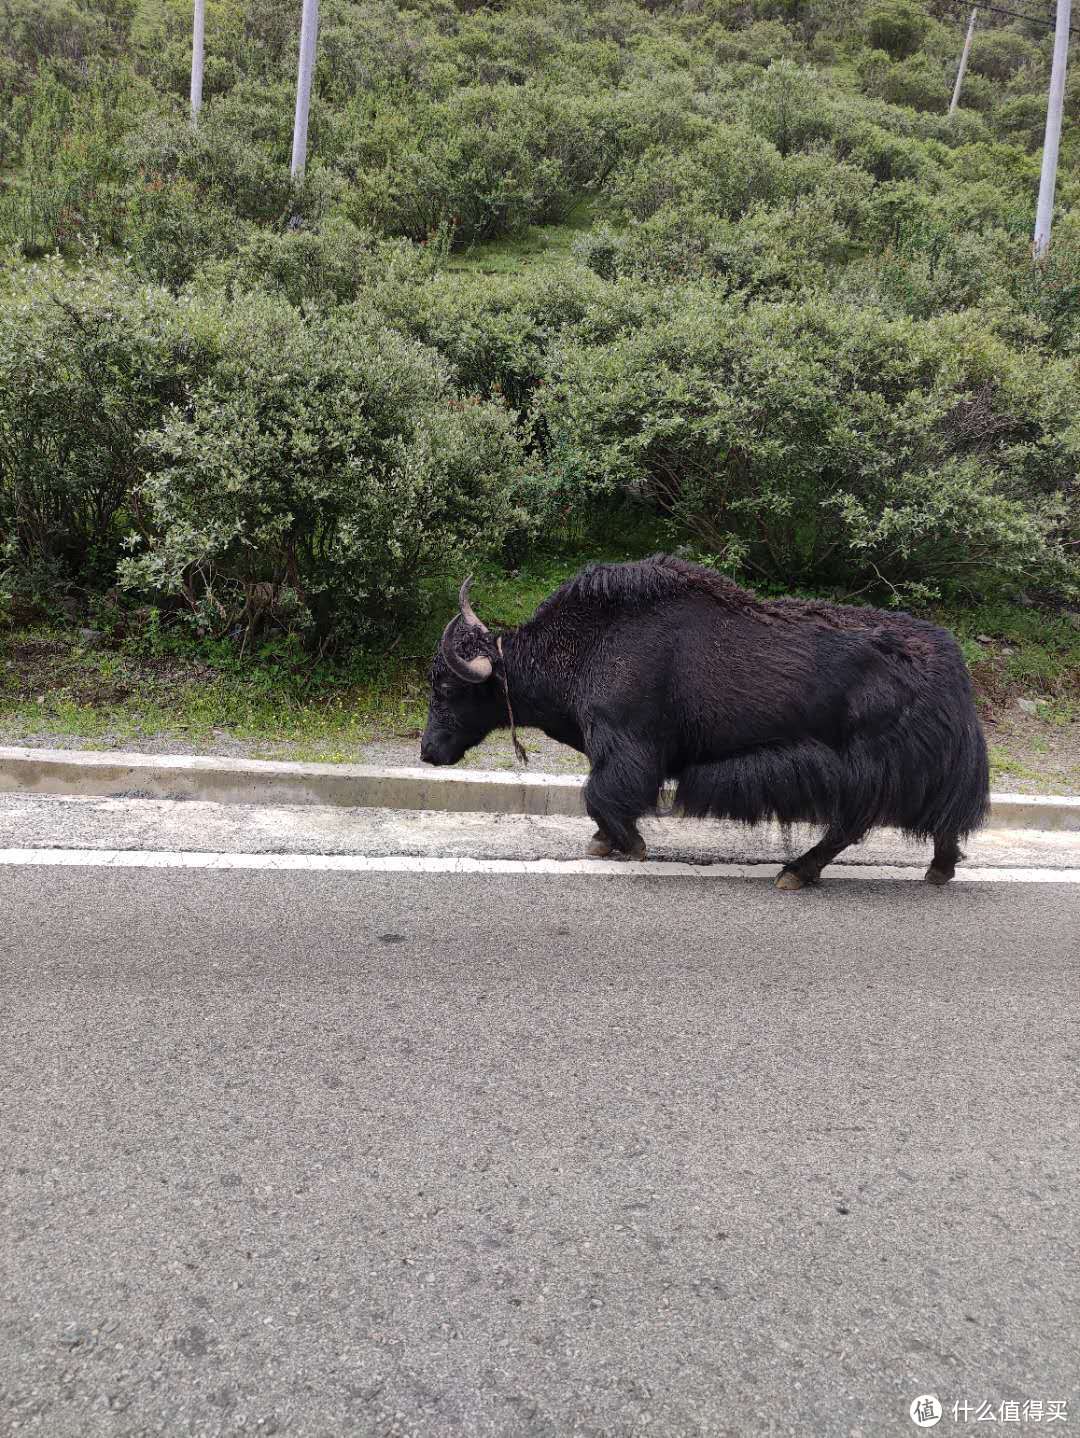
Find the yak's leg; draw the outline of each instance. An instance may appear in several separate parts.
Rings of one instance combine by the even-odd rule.
[[[637,818],[655,807],[660,784],[651,755],[633,751],[624,740],[621,748],[596,745],[592,756],[593,766],[584,793],[586,810],[597,825],[597,832],[586,851],[592,856],[605,857],[614,850],[620,850],[630,858],[642,860],[646,857],[646,845],[637,827]]]
[[[776,887],[785,890],[795,890],[817,882],[824,867],[835,859],[842,850],[859,841],[865,833],[865,829],[851,829],[835,826],[829,828],[821,840],[803,855],[785,865],[776,881]]]
[[[935,835],[933,859],[924,876],[926,882],[936,885],[943,885],[951,880],[954,876],[956,864],[963,858],[955,833],[943,833]]]

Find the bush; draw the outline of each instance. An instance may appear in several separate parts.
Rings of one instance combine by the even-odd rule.
[[[1044,137],[1046,114],[1046,102],[1044,96],[1031,94],[1012,97],[1003,101],[996,107],[993,118],[994,131],[1006,138],[1016,139],[1030,148],[1041,146]]]
[[[542,379],[547,351],[554,337],[580,323],[603,288],[586,272],[570,269],[547,277],[503,277],[435,275],[425,283],[386,284],[375,299],[383,319],[388,324],[437,351],[449,363],[464,393],[502,399],[521,417],[527,412],[533,391]]]
[[[1004,283],[1017,308],[1044,326],[1049,344],[1064,354],[1080,355],[1080,226],[1073,217],[1063,217],[1053,235],[1049,252],[1040,264],[1032,264],[1028,236],[1012,238],[1010,263],[1005,270]]]
[[[812,70],[800,67],[783,59],[772,64],[764,76],[751,87],[745,102],[746,115],[752,128],[772,143],[783,157],[795,150],[806,148],[829,134],[831,126],[827,106],[822,94],[819,78]]]
[[[771,199],[779,190],[783,165],[776,147],[745,127],[732,125],[715,126],[706,139],[689,150],[653,146],[627,164],[610,181],[606,191],[614,208],[628,218],[644,221],[668,203],[693,203],[718,215],[736,219],[758,201]]]
[[[56,250],[75,251],[77,240],[95,237],[113,245],[122,239],[124,166],[120,154],[120,141],[143,95],[129,73],[120,65],[110,72],[95,66],[82,89],[73,93],[48,70],[39,75],[27,93],[13,100],[1,131],[7,152],[0,160],[17,162],[18,169],[7,186],[0,179],[0,246],[17,245],[27,257],[35,258]]]
[[[856,62],[856,67],[862,89],[864,93],[878,99],[884,98],[886,84],[893,67],[893,60],[884,50],[870,49],[861,52]]]
[[[378,136],[365,136],[363,150],[345,162],[356,168],[351,191],[345,202],[346,214],[359,225],[418,241],[448,230],[456,247],[518,232],[530,224],[560,221],[584,192],[597,188],[619,155],[618,112],[580,97],[557,96],[536,90],[501,86],[486,90],[465,90],[425,111],[419,133],[414,122],[404,132],[392,114],[381,121],[391,147],[376,165],[371,149]]]
[[[251,228],[232,213],[201,196],[196,185],[184,178],[174,178],[167,181],[153,181],[136,189],[129,199],[126,241],[128,252],[137,270],[148,279],[177,290],[191,279],[201,263],[226,256],[239,248]]]
[[[853,246],[852,231],[858,227],[861,202],[857,192],[831,195],[826,191],[799,191],[797,179],[790,171],[784,178],[795,189],[783,206],[758,205],[736,222],[721,218],[695,204],[666,207],[648,220],[608,239],[604,247],[586,255],[597,273],[610,277],[636,277],[656,284],[678,279],[723,279],[729,289],[756,295],[778,295],[822,284],[829,270],[847,260]]]
[[[163,291],[137,287],[117,268],[71,275],[56,261],[13,273],[0,305],[0,531],[5,537],[9,561],[29,583],[42,574],[60,586],[112,583],[126,528],[140,519],[130,502],[141,476],[140,430],[157,423],[167,404],[181,401],[187,384],[206,370],[216,349],[216,320],[192,307],[175,304]]]
[[[459,395],[435,353],[376,324],[363,310],[304,316],[283,300],[266,295],[170,294],[162,288],[139,285],[120,267],[74,276],[52,262],[13,275],[0,308],[0,531],[5,538],[2,558],[23,587],[106,587],[117,579],[188,611],[203,629],[221,632],[238,623],[282,622],[318,637],[349,638],[397,620],[414,603],[422,577],[444,567],[458,551],[497,550],[509,536],[527,531],[540,487],[527,476],[511,418],[502,407]]]
[[[780,188],[790,201],[811,201],[822,208],[828,208],[853,236],[859,235],[865,226],[876,187],[871,176],[857,165],[835,160],[828,152],[819,152],[791,155],[784,164]]]
[[[128,222],[126,244],[137,266],[150,278],[176,288],[187,282],[204,261],[229,255],[240,247],[255,226],[278,227],[294,220],[318,222],[330,206],[337,185],[332,177],[314,165],[302,186],[291,180],[284,142],[254,140],[243,128],[243,117],[227,105],[207,107],[196,129],[186,119],[150,116],[125,142],[124,157],[128,172]]]
[[[927,30],[927,18],[924,11],[910,0],[881,0],[868,9],[865,20],[867,37],[872,47],[885,52],[894,59],[901,60],[912,54],[918,49]]]
[[[94,9],[68,0],[21,0],[18,5],[4,4],[3,48],[11,65],[10,83],[13,89],[24,91],[30,88],[39,72],[48,71],[68,84],[77,83],[93,59],[116,50],[116,37],[109,32],[107,17]]]
[[[1077,379],[1064,363],[1038,366],[987,334],[977,317],[958,316],[920,325],[820,298],[781,303],[732,304],[705,288],[686,290],[667,321],[599,344],[566,338],[554,349],[548,381],[536,397],[550,434],[557,468],[572,493],[630,491],[651,500],[708,553],[784,585],[884,586],[910,596],[1036,580],[1076,585],[1080,571],[1068,547],[1080,437]]]
[[[292,208],[293,188],[284,147],[277,151],[253,139],[235,116],[211,104],[204,109],[197,129],[184,117],[151,116],[125,143],[125,156],[130,172],[150,189],[178,181],[187,182],[203,202],[212,201],[235,216],[258,223],[276,223],[289,214]]]
[[[303,319],[289,304],[264,296],[248,296],[222,311],[220,349],[213,367],[143,440],[148,470],[136,492],[145,534],[143,551],[121,565],[125,584],[182,600],[200,627],[217,632],[276,621],[340,643],[390,625],[415,603],[422,577],[445,570],[461,552],[497,551],[511,531],[529,522],[520,449],[505,410],[457,395],[441,362],[428,350],[390,331],[362,325],[341,311]]]
[[[1037,62],[1039,54],[1038,48],[1016,31],[1009,29],[984,30],[975,32],[969,62],[971,72],[992,80],[1003,81],[1010,79],[1024,66]]]
[[[645,221],[618,233],[607,227],[579,240],[577,248],[581,258],[595,274],[607,280],[631,278],[657,284],[724,274],[737,269],[740,274],[753,270],[753,245],[748,227],[733,225],[693,205],[665,207]],[[735,264],[735,256],[751,255],[748,267]]]
[[[941,66],[925,55],[916,55],[893,65],[883,79],[881,92],[884,99],[892,104],[909,106],[915,109],[939,112],[948,106],[952,83]],[[972,93],[969,86],[964,93],[965,103],[971,104]]]
[[[230,256],[203,264],[194,279],[199,291],[221,291],[233,297],[254,289],[280,295],[297,307],[306,301],[324,306],[353,302],[361,293],[374,293],[404,284],[417,285],[434,273],[444,258],[444,248],[436,244],[420,247],[405,241],[390,241],[360,229],[342,217],[330,217],[315,229],[297,228],[280,233],[263,229],[254,231]]]
[[[327,633],[364,631],[376,610],[373,564],[390,575],[380,603],[410,602],[382,494],[397,485],[431,549],[456,543],[451,506],[488,508],[492,538],[536,515],[548,490],[520,467],[552,465],[577,523],[593,490],[643,493],[680,530],[774,576],[825,583],[946,584],[953,557],[965,584],[1015,574],[1023,553],[1040,575],[1066,574],[1063,506],[1076,512],[1074,430],[1062,420],[1080,352],[1076,159],[1080,72],[1069,76],[1052,254],[1034,267],[1029,252],[1050,43],[1045,27],[981,20],[960,112],[946,113],[963,31],[939,0],[528,0],[336,1],[323,15],[305,184],[288,176],[298,16],[289,0],[217,0],[209,7],[203,115],[189,124],[190,11],[172,0],[2,0],[9,21],[0,40],[0,251],[25,259],[58,250],[82,283],[56,265],[14,277],[3,295],[5,467],[0,542],[19,570],[61,585],[111,583],[124,536],[136,543],[129,572],[218,629],[270,595],[260,615]],[[463,465],[442,479],[415,432],[455,454],[475,428],[479,499]],[[625,455],[647,430],[647,456],[621,479],[605,457],[616,433]],[[640,418],[618,415],[610,395],[652,386]],[[365,429],[369,392],[382,447],[400,441],[402,479]],[[947,447],[953,407],[981,397],[960,443]],[[263,429],[280,443],[278,472],[258,442]],[[357,466],[378,477],[343,492]],[[348,527],[370,526],[363,554]]]

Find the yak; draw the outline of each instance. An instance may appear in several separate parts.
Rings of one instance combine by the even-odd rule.
[[[710,569],[664,554],[632,563],[590,565],[546,599],[529,622],[493,633],[476,617],[466,581],[432,662],[430,707],[420,758],[434,765],[453,764],[495,728],[529,724],[586,755],[592,768],[584,792],[586,810],[597,826],[588,854],[646,857],[637,819],[655,810],[663,785],[675,781],[675,812],[753,824],[772,819],[785,826],[804,821],[825,828],[819,843],[783,866],[776,882],[781,889],[799,889],[818,880],[823,868],[875,826],[888,825],[934,845],[926,880],[943,885],[955,875],[960,840],[983,822],[988,808],[988,757],[965,663],[949,632],[905,613],[794,599],[764,600]]]

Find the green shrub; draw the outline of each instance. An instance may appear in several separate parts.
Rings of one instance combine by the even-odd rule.
[[[969,61],[969,69],[975,74],[997,81],[1009,80],[1023,67],[1037,62],[1039,53],[1035,45],[1015,30],[1009,29],[978,30],[973,40]]]
[[[544,372],[547,350],[556,336],[580,323],[603,289],[588,273],[570,269],[547,277],[496,277],[437,274],[421,285],[410,281],[385,285],[374,298],[384,322],[439,352],[451,367],[460,388],[467,394],[502,398],[520,415],[524,414]]]
[[[362,325],[340,311],[304,318],[283,301],[250,295],[223,310],[219,352],[213,368],[144,440],[149,470],[136,491],[146,538],[141,552],[121,566],[126,584],[183,600],[199,626],[216,632],[273,621],[309,630],[322,640],[344,641],[392,624],[415,602],[422,577],[445,569],[461,551],[497,550],[511,531],[528,524],[521,454],[507,413],[494,405],[457,396],[445,367],[431,352],[393,332]]]
[[[620,255],[623,247],[623,239],[605,221],[576,237],[572,243],[572,254],[576,260],[604,280],[613,280],[618,272]]]
[[[362,230],[340,216],[325,219],[316,229],[299,228],[278,232],[262,229],[254,230],[235,252],[201,266],[194,280],[199,291],[221,290],[234,297],[252,289],[278,294],[297,307],[307,301],[326,306],[351,302],[363,293],[375,293],[391,287],[418,285],[435,272],[444,258],[444,248],[436,244],[420,247],[405,241],[391,241]]]
[[[787,586],[807,584],[878,588],[917,596],[941,588],[968,592],[1011,581],[1075,585],[1080,573],[1068,547],[1076,522],[1070,515],[1080,434],[1077,379],[1064,363],[1037,366],[986,333],[976,317],[959,316],[920,325],[822,298],[736,305],[705,288],[685,290],[667,321],[596,344],[566,338],[554,349],[548,381],[536,397],[551,437],[555,467],[572,494],[627,491],[649,498],[706,552]]]
[[[880,0],[867,9],[865,20],[867,37],[871,46],[887,53],[894,59],[904,59],[918,49],[927,30],[927,18],[925,12],[911,0]]]
[[[122,65],[110,71],[94,65],[81,89],[73,92],[49,70],[39,75],[26,94],[12,100],[5,129],[8,159],[19,166],[9,185],[0,187],[0,246],[16,245],[31,259],[56,250],[74,251],[78,240],[91,237],[115,244],[122,238],[124,167],[120,149],[122,137],[144,94]]]
[[[802,48],[786,26],[777,19],[760,19],[745,28],[734,31],[714,29],[709,38],[721,61],[742,61],[757,67],[766,67],[773,61],[780,58],[796,60],[802,52]]]
[[[1037,94],[1027,94],[1008,98],[1000,103],[994,111],[993,124],[995,132],[1007,139],[1015,139],[1031,148],[1041,145],[1044,137],[1046,110],[1045,96]]]
[[[865,227],[876,187],[872,177],[859,166],[836,160],[826,151],[792,154],[784,163],[780,189],[789,201],[811,201],[822,207],[826,206],[853,236],[859,235]]]
[[[178,182],[186,183],[204,204],[210,202],[240,219],[263,224],[278,223],[293,211],[294,191],[288,168],[288,152],[279,138],[269,144],[248,134],[242,113],[238,115],[233,107],[207,105],[196,129],[184,117],[151,116],[125,143],[125,157],[130,171],[149,191]]]
[[[31,89],[37,75],[48,72],[70,87],[76,86],[95,59],[116,53],[118,36],[111,29],[107,12],[67,0],[20,0],[17,5],[8,2],[3,11],[3,49],[11,67],[8,82],[16,92]]]
[[[919,54],[894,64],[884,77],[881,91],[883,98],[891,104],[908,106],[920,110],[942,111],[948,105],[951,92],[951,81],[942,67],[927,56]],[[971,104],[972,92],[969,86],[965,91],[965,103]]]
[[[981,75],[970,73],[965,77],[961,100],[962,106],[967,109],[974,110],[986,115],[991,114],[1000,98],[1000,84]],[[945,89],[951,88],[946,84]]]
[[[348,216],[362,226],[419,241],[448,230],[456,247],[520,231],[529,224],[560,221],[585,192],[597,188],[616,160],[620,145],[617,110],[585,99],[501,86],[485,90],[464,90],[424,111],[418,133],[415,122],[402,129],[393,114],[382,121],[388,149],[377,163],[373,150],[377,136],[365,137],[364,147],[347,162],[356,170],[345,206]]]
[[[963,231],[953,232],[932,224],[921,230],[915,227],[890,234],[882,232],[879,243],[871,244],[865,255],[833,278],[833,294],[861,305],[877,307],[892,315],[906,315],[920,320],[982,303],[995,282],[994,268],[1005,236],[999,231],[990,236]]]
[[[1004,284],[1017,308],[1043,326],[1050,345],[1064,354],[1080,355],[1080,227],[1074,217],[1063,217],[1059,223],[1047,255],[1040,264],[1032,264],[1028,237],[1011,237],[1009,262],[1004,268]]]
[[[736,266],[732,256],[751,255],[747,272],[753,268],[752,247],[748,228],[733,225],[693,205],[667,206],[643,222],[618,233],[608,228],[593,232],[578,243],[578,254],[593,272],[604,279],[631,278],[657,284],[724,274],[738,268],[741,274],[747,266]]]
[[[782,60],[771,64],[765,75],[750,88],[745,101],[745,110],[750,126],[774,145],[783,157],[795,150],[806,148],[829,134],[831,127],[827,104],[823,97],[819,78],[813,70],[798,67],[790,61]]]
[[[162,288],[139,285],[119,267],[73,276],[55,262],[12,275],[0,306],[0,522],[4,562],[23,586],[107,587],[117,576],[159,600],[179,604],[207,631],[269,621],[344,639],[396,621],[415,599],[421,579],[462,551],[494,550],[527,530],[543,487],[526,473],[511,417],[502,406],[459,395],[443,362],[430,350],[378,325],[361,309],[307,315],[269,295],[199,293],[174,297]]]
[[[187,383],[207,368],[216,346],[214,318],[177,304],[162,291],[137,287],[117,269],[70,274],[56,261],[12,273],[0,300],[0,532],[6,537],[10,561],[23,576],[45,573],[60,585],[111,583],[126,527],[140,519],[129,503],[141,474],[139,433],[144,426],[156,424],[167,404],[181,401]]]
[[[690,150],[653,146],[625,165],[611,178],[606,191],[614,208],[630,219],[645,220],[669,203],[693,203],[720,216],[736,219],[758,201],[771,199],[779,190],[783,164],[774,145],[741,125],[719,125],[712,128],[707,138]]]
[[[737,222],[723,219],[695,204],[665,207],[646,221],[608,238],[604,249],[587,256],[597,273],[662,283],[676,279],[723,279],[727,287],[756,295],[780,295],[821,284],[830,269],[845,262],[853,248],[852,230],[859,225],[860,200],[858,194],[831,195],[824,191],[798,191],[796,179],[790,172],[786,178],[796,189],[781,206],[757,205]]]
[[[5,336],[7,435],[0,563],[59,585],[110,583],[122,537],[136,538],[135,571],[216,628],[235,620],[260,584],[278,622],[360,633],[376,610],[316,555],[297,583],[271,533],[293,501],[305,536],[316,523],[315,475],[331,476],[330,444],[369,454],[323,395],[368,375],[344,335],[387,347],[396,377],[378,376],[405,430],[419,420],[424,365],[431,426],[475,410],[481,467],[495,475],[487,431],[508,435],[500,504],[535,515],[548,491],[532,477],[521,501],[521,453],[555,472],[575,523],[589,519],[589,494],[643,493],[712,552],[811,582],[936,585],[1016,574],[1020,563],[1064,588],[1076,513],[1074,430],[1061,419],[1073,402],[1080,338],[1077,159],[1080,73],[1069,76],[1052,254],[1033,267],[1029,250],[1050,43],[1045,27],[981,17],[960,111],[946,114],[964,18],[918,0],[524,0],[489,6],[470,0],[336,0],[323,13],[305,184],[288,177],[298,19],[292,0],[217,0],[209,7],[203,113],[189,122],[190,10],[177,0],[7,0],[0,42],[0,248],[19,260],[58,250],[85,288],[54,267],[11,282],[0,303],[9,329],[27,317],[26,342]],[[618,478],[603,456],[622,420],[610,403],[615,384],[657,389],[622,440],[659,425],[633,478]],[[270,423],[272,385],[256,342],[296,348],[279,366],[304,410],[280,406],[304,453]],[[349,501],[325,478],[333,550],[353,560]],[[373,555],[388,555],[380,498],[362,500]],[[254,445],[255,422],[279,436],[283,474]],[[971,396],[982,396],[961,441],[950,449],[944,438]],[[452,547],[452,527],[432,499],[436,544]],[[519,525],[490,496],[493,535]],[[250,387],[229,366],[224,335],[250,368]],[[212,506],[192,477],[206,469],[221,486]],[[772,380],[737,355],[773,357]],[[657,478],[666,463],[679,478],[671,492]],[[102,366],[100,403],[86,377]]]
[[[241,245],[251,228],[234,214],[201,196],[196,185],[186,178],[152,181],[134,191],[129,200],[126,245],[137,270],[149,279],[177,290],[192,278],[200,264],[228,255]]]
[[[884,98],[886,84],[893,67],[893,61],[885,51],[877,49],[869,49],[861,52],[856,61],[856,68],[862,89],[864,93],[878,99]]]

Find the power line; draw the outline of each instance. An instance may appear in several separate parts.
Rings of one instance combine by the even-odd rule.
[[[1051,30],[1055,29],[1056,22],[1054,18],[1032,15],[995,5],[986,3],[982,0],[972,0],[972,8],[1021,20],[1042,25]],[[943,0],[954,10],[968,8],[967,0]],[[1069,33],[1080,34],[1080,28],[1071,25]]]

